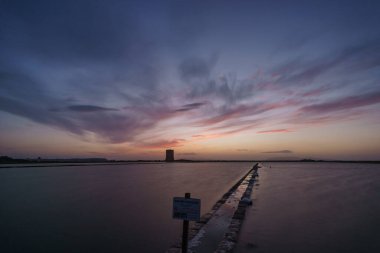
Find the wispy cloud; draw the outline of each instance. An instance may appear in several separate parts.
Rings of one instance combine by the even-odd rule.
[[[276,151],[266,151],[261,153],[268,153],[279,154],[279,153],[283,154],[287,154],[294,153],[293,151],[289,150],[280,150]]]
[[[208,118],[200,120],[198,123],[201,125],[205,126],[209,126],[215,124],[226,121],[227,120],[240,117],[245,112],[250,109],[249,108],[249,107],[245,105],[240,105],[233,108],[223,109],[218,113],[218,115]]]
[[[292,132],[291,130],[287,129],[272,129],[270,130],[265,130],[259,131],[256,133],[260,134],[264,134],[279,133],[287,133]]]
[[[245,76],[224,68],[222,54],[193,52],[181,54],[174,60],[165,54],[161,62],[160,52],[157,45],[163,44],[161,36],[156,37],[133,13],[135,7],[126,3],[118,3],[115,9],[110,5],[79,3],[79,7],[87,9],[85,14],[62,2],[57,5],[47,1],[43,3],[25,3],[21,12],[10,15],[1,28],[4,35],[1,41],[0,68],[0,110],[46,125],[75,134],[85,140],[115,143],[128,143],[132,145],[149,148],[175,147],[186,145],[187,141],[178,136],[167,138],[174,129],[186,128],[193,140],[220,138],[250,131],[260,134],[289,133],[296,123],[298,127],[317,122],[325,124],[344,119],[362,116],[357,110],[380,104],[380,91],[377,74],[369,73],[380,66],[380,44],[378,39],[342,46],[340,50],[319,54],[291,55],[265,67],[258,66]],[[186,45],[192,44],[188,31],[198,32],[200,21],[188,16],[195,23],[181,24],[179,17],[173,25],[179,35],[169,43],[182,48],[184,39],[174,42],[178,38],[186,37]],[[304,45],[311,40],[302,36],[286,44],[292,48]],[[170,81],[166,79],[166,55],[171,64],[168,72],[179,74]],[[11,13],[16,10],[10,1],[3,8]],[[148,142],[140,136],[144,135],[156,136]],[[160,127],[170,120],[172,124],[167,128]],[[67,10],[72,14],[68,20],[67,15],[61,9]],[[47,9],[53,12],[41,12],[41,17],[34,14]],[[129,29],[120,30],[121,26]],[[278,123],[285,123],[279,128]]]
[[[288,62],[281,64],[273,69],[273,72],[277,78],[275,82],[278,84],[297,85],[306,85],[310,84],[319,77],[331,71],[339,71],[352,74],[355,71],[361,71],[371,69],[380,66],[380,59],[379,61],[380,51],[379,40],[373,40],[371,41],[363,42],[359,44],[348,46],[342,50],[314,60],[303,60],[299,58],[290,60]]]
[[[250,130],[254,128],[255,125],[251,125],[247,124],[239,127],[231,127],[233,126],[227,127],[222,127],[218,130],[220,131],[205,131],[208,133],[201,135],[196,135],[192,136],[194,140],[198,141],[201,140],[205,140],[219,138],[230,136],[245,132]]]
[[[212,97],[223,100],[225,103],[233,104],[241,100],[252,96],[254,89],[254,83],[251,79],[241,80],[237,79],[236,75],[232,73],[224,75],[218,76],[217,77],[212,75],[213,69],[217,62],[218,56],[214,54],[207,59],[198,57],[189,58],[183,60],[178,69],[180,75],[183,81],[187,86],[189,91],[186,97],[193,99],[197,98]]]
[[[361,107],[372,105],[380,103],[380,91],[375,93],[369,93],[353,96],[344,97],[333,101],[329,102],[322,103],[309,105],[301,108],[300,111],[309,114],[311,113],[316,114],[329,113],[344,110],[348,110]]]

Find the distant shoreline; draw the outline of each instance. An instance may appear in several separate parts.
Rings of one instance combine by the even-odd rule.
[[[316,162],[337,163],[372,163],[376,164],[380,163],[380,161],[372,160],[324,160],[320,159],[318,160],[309,158],[288,160],[283,159],[283,160],[278,159],[274,160],[267,159],[238,160],[201,160],[179,159],[173,161],[157,160],[141,160],[143,159],[135,160],[112,160],[105,158],[94,157],[86,158],[63,158],[43,159],[39,157],[35,159],[27,158],[14,158],[7,156],[0,156],[0,165],[15,164],[41,165],[46,164],[107,164],[140,163],[193,163],[216,162],[272,162],[305,162],[312,163]]]
[[[165,162],[164,160],[116,160],[94,161],[69,159],[67,160],[52,160],[42,161],[24,160],[20,161],[17,159],[15,159],[11,162],[0,162],[0,169],[8,168],[47,167],[52,167],[50,166],[59,167],[79,166],[110,165],[118,165],[141,164],[152,164],[156,163],[161,164],[186,163],[233,163],[240,162],[245,163],[249,162],[274,163],[343,163],[366,164],[380,164],[380,161],[362,161],[322,160],[312,160],[308,159],[300,160],[255,160],[257,161],[249,160],[177,160],[169,162]]]

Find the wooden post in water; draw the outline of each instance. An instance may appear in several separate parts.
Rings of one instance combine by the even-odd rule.
[[[182,243],[182,253],[187,253],[188,245],[188,236],[189,224],[189,220],[183,220],[183,226]],[[191,196],[191,194],[189,193],[185,193],[185,198],[190,198]]]

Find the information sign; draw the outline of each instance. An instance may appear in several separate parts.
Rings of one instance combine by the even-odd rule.
[[[178,219],[192,221],[199,221],[200,217],[200,208],[201,204],[200,199],[190,198],[178,197],[174,197],[173,200],[173,218]]]

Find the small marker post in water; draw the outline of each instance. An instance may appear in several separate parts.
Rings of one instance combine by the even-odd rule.
[[[185,193],[185,197],[173,197],[173,219],[179,219],[183,220],[182,243],[182,253],[187,253],[188,245],[188,238],[189,222],[190,220],[195,221],[200,221],[200,206],[201,202],[200,199],[196,199],[192,198],[190,193]]]

